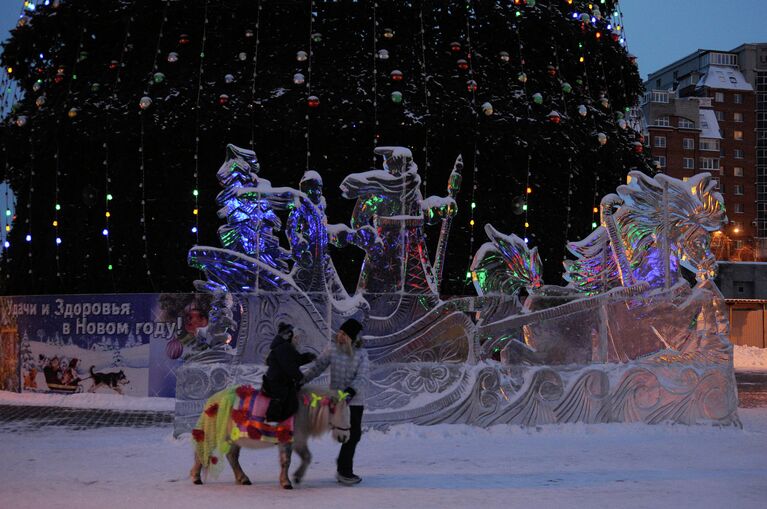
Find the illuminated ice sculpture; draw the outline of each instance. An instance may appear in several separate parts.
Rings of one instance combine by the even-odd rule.
[[[449,175],[447,196],[422,198],[417,168],[408,148],[379,147],[383,168],[349,175],[340,186],[344,197],[357,200],[349,225],[327,225],[321,175],[307,171],[297,189],[275,186],[258,176],[259,165],[253,152],[230,146],[218,176],[224,189],[219,195],[220,217],[228,221],[219,231],[223,248],[196,246],[189,251],[189,263],[205,273],[209,281],[198,289],[229,292],[241,310],[241,322],[228,330],[238,338],[235,352],[191,359],[178,370],[176,433],[190,429],[206,397],[229,383],[260,383],[264,360],[278,321],[290,320],[300,331],[302,349],[320,351],[343,320],[353,315],[365,323],[364,341],[373,365],[365,421],[372,426],[399,423],[539,424],[565,422],[628,422],[739,425],[727,312],[722,295],[711,280],[716,262],[710,251],[710,235],[726,223],[723,200],[709,174],[699,174],[685,182],[662,175],[653,178],[630,171],[628,184],[602,199],[601,224],[587,239],[567,245],[574,258],[565,262],[566,288],[543,284],[538,252],[514,235],[506,235],[486,225],[489,241],[476,252],[471,272],[478,296],[441,300],[438,289],[463,166],[460,155]],[[358,286],[351,297],[339,282],[327,245],[365,251]],[[435,259],[429,258],[424,231],[424,224],[442,224]],[[280,214],[287,214],[286,249],[279,245]],[[694,287],[682,277],[682,267],[696,276]]]

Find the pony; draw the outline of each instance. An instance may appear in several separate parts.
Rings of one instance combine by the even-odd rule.
[[[275,445],[279,448],[280,469],[280,486],[285,489],[294,488],[287,473],[290,467],[292,452],[296,451],[302,462],[292,477],[296,485],[301,483],[312,458],[307,443],[309,439],[321,436],[330,431],[334,439],[340,443],[348,441],[350,434],[350,413],[345,393],[312,386],[303,387],[299,392],[299,408],[295,416],[275,426],[265,422],[258,407],[264,412],[269,399],[250,386],[243,385],[229,387],[215,394],[208,399],[192,433],[195,447],[195,461],[190,473],[194,484],[202,484],[201,473],[210,471],[216,475],[219,454],[225,455],[234,473],[236,484],[250,485],[251,481],[240,466],[239,457],[242,447],[253,448],[267,448]],[[257,412],[253,415],[248,415],[248,409],[253,407],[249,398],[253,398]]]

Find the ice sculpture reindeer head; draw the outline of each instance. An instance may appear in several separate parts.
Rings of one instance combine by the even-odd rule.
[[[642,280],[655,287],[674,282],[678,277],[679,264],[695,273],[699,282],[715,276],[716,261],[710,249],[711,233],[721,229],[727,221],[722,195],[714,190],[716,184],[708,173],[697,174],[685,182],[662,174],[652,178],[636,171],[629,172],[629,184],[617,187],[617,195],[608,195],[602,201],[602,225],[584,240],[570,243],[568,248],[578,259],[565,262],[565,278],[572,287],[587,293],[597,293],[619,286],[629,286]]]
[[[727,220],[721,194],[714,191],[716,184],[708,173],[701,173],[685,181],[662,175],[651,178],[637,171],[629,172],[629,183],[618,187],[617,194],[607,195],[602,201],[602,224],[584,240],[567,244],[576,259],[565,261],[565,276],[569,287],[581,292],[595,294],[620,286],[631,286],[640,282],[649,283],[650,287],[659,287],[677,282],[680,265],[695,273],[699,282],[715,277],[716,261],[710,249],[711,233],[721,229]],[[515,235],[505,236],[487,224],[486,231],[491,241],[479,248],[472,265],[472,278],[479,294],[497,293],[514,294],[524,287],[533,293],[542,286],[540,261],[536,248],[531,249]]]
[[[541,287],[542,283],[541,273],[542,269],[541,261],[536,248],[530,249],[522,239],[513,234],[508,236],[501,233],[488,224],[484,229],[491,241],[482,245],[475,255],[471,268],[472,280],[478,295],[498,294],[515,295],[523,288],[527,288],[529,292],[534,292]]]

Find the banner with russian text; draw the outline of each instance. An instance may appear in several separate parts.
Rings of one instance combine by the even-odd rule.
[[[16,355],[3,353],[14,349],[7,345],[0,352],[0,377],[16,367],[18,383],[22,391],[49,392],[68,394],[85,391],[141,396],[175,397],[175,372],[186,356],[206,346],[195,334],[199,328],[207,326],[210,307],[210,295],[187,293],[183,294],[131,294],[0,297],[0,321],[3,325],[3,337],[11,345],[15,334]],[[12,361],[11,356],[16,357],[16,365]]]

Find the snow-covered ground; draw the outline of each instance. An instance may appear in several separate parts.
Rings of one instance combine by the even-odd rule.
[[[464,425],[396,426],[387,432],[367,431],[359,447],[355,469],[365,480],[355,487],[341,487],[333,480],[334,460],[338,447],[327,438],[313,443],[314,460],[304,484],[291,492],[279,489],[277,450],[243,451],[241,461],[254,486],[236,486],[228,466],[219,479],[197,487],[187,479],[192,457],[190,436],[173,439],[170,428],[107,428],[79,431],[48,427],[19,432],[0,431],[0,507],[9,509],[40,508],[122,508],[159,507],[164,509],[281,507],[304,508],[405,508],[500,507],[723,508],[763,508],[767,499],[767,408],[739,410],[745,429],[700,426],[592,425],[558,425],[528,429],[503,425],[484,430]],[[93,400],[103,406],[115,408],[112,395],[96,395]],[[10,400],[8,393],[0,393],[0,405]]]
[[[22,393],[22,394],[0,390],[0,405],[43,406],[118,410],[175,411],[175,399],[169,398],[136,397],[125,395],[120,395],[113,392],[105,394],[88,392],[72,394]]]
[[[734,366],[736,371],[767,371],[767,349],[747,346],[740,346],[736,345],[734,348]]]

